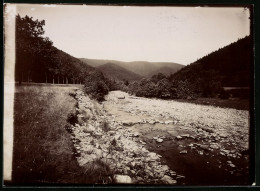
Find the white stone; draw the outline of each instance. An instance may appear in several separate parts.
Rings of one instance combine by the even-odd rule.
[[[167,184],[175,184],[178,182],[169,176],[165,175],[161,180]]]
[[[126,175],[114,175],[115,182],[119,184],[131,184],[132,182],[132,181],[131,177],[130,177]]]

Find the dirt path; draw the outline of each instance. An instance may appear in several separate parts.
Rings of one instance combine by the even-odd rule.
[[[144,145],[145,148],[151,152],[155,152],[161,156],[161,162],[169,166],[171,170],[181,175],[176,176],[178,185],[241,185],[248,184],[249,175],[248,170],[249,163],[248,154],[248,120],[249,111],[214,107],[212,106],[199,105],[154,99],[138,98],[119,91],[115,91],[109,93],[103,106],[109,118],[110,123],[114,123],[121,124],[125,129],[133,133],[138,132],[140,136],[134,140],[138,143]]]

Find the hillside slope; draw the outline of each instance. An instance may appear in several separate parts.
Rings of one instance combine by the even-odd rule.
[[[105,64],[110,63],[116,64],[117,65],[130,71],[140,75],[143,76],[149,76],[155,74],[156,74],[157,70],[160,70],[160,68],[167,67],[171,68],[172,72],[173,73],[178,70],[185,66],[180,64],[169,62],[155,62],[139,61],[127,62],[112,60],[100,60],[96,59],[78,58],[82,61],[89,65],[94,67],[98,67]],[[165,70],[162,70],[162,72],[165,72]],[[167,74],[169,73],[164,73]]]
[[[160,68],[152,72],[147,76],[150,77],[151,77],[156,74],[161,73],[167,76],[175,73],[183,67],[184,66],[177,67],[176,65],[176,68],[173,68],[166,66],[162,67],[160,67]]]
[[[191,84],[195,81],[202,81],[204,82],[213,80],[220,83],[222,87],[250,87],[250,70],[253,65],[253,46],[251,36],[246,37],[235,42],[231,44],[212,53],[183,68],[179,71],[173,75],[173,79],[183,81],[188,80]]]
[[[137,74],[127,70],[124,68],[112,63],[108,63],[97,67],[105,76],[110,78],[112,79],[119,80],[123,81],[124,80],[132,81],[139,80],[143,77]]]
[[[83,83],[85,77],[93,75],[94,78],[99,78],[103,76],[96,74],[101,74],[101,72],[76,58],[60,50],[53,46],[53,42],[47,37],[42,36],[45,32],[43,28],[45,21],[33,20],[33,18],[26,15],[25,17],[20,17],[20,15],[16,15],[16,47],[15,51],[16,56],[15,75],[15,81],[19,81],[20,85],[22,82],[51,83],[66,84],[71,83]],[[38,27],[31,27],[36,26]]]

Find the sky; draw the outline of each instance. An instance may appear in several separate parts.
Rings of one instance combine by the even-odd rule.
[[[186,65],[193,62],[209,53],[249,35],[250,29],[249,10],[242,7],[231,8],[233,7],[196,7],[130,6],[104,6],[82,5],[51,5],[21,4],[17,6],[17,12],[22,16],[28,15],[35,20],[45,20],[45,35],[53,41],[53,45],[77,58],[106,59],[126,61],[137,61],[172,62]]]

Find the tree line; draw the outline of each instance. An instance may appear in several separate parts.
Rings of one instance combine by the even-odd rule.
[[[33,20],[33,18],[28,16],[22,17],[18,14],[16,17],[16,59],[15,76],[15,80],[21,84],[23,82],[49,83],[62,84],[79,84],[84,83],[85,76],[97,72],[95,69],[87,65],[79,60],[60,50],[53,46],[53,42],[47,37],[43,36],[45,32],[43,28],[45,24],[45,21]]]
[[[253,51],[252,36],[245,36],[247,37],[238,40],[238,41],[211,53],[194,62],[175,73],[168,76],[161,73],[155,75],[150,78],[144,78],[139,81],[132,82],[127,85],[124,83],[115,83],[117,84],[116,88],[138,96],[151,98],[151,97],[163,99],[196,99],[200,97],[213,98],[219,98],[226,99],[233,95],[243,98],[249,98],[249,91],[253,61]],[[241,89],[235,92],[226,91],[223,87],[248,87],[248,89]]]

